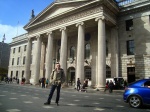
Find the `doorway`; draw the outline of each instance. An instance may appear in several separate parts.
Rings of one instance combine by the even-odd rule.
[[[127,77],[128,83],[131,83],[135,81],[135,67],[127,67]]]
[[[75,68],[74,67],[70,67],[68,70],[68,74],[67,81],[69,86],[73,86],[75,83]]]

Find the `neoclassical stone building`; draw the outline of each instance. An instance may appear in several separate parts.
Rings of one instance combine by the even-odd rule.
[[[77,77],[81,79],[81,83],[85,79],[89,79],[89,85],[97,87],[102,87],[105,85],[105,81],[106,77],[122,77],[128,81],[129,83],[142,78],[150,78],[150,10],[150,0],[126,0],[122,2],[117,2],[113,0],[56,0],[52,3],[36,16],[34,18],[34,11],[32,11],[32,17],[29,23],[23,27],[28,31],[24,43],[20,43],[23,39],[18,40],[18,43],[12,45],[11,50],[11,54],[14,49],[19,49],[19,45],[20,46],[26,47],[26,51],[23,51],[24,58],[19,54],[14,54],[10,56],[9,73],[10,76],[16,76],[19,78],[25,77],[27,83],[39,84],[38,83],[40,77],[50,78],[50,74],[54,68],[56,62],[60,62],[61,66],[64,70],[66,75],[66,82],[67,84],[76,82]],[[16,61],[13,59],[18,57],[17,56],[21,57],[20,64],[17,65],[17,58]],[[18,68],[21,66],[21,69]],[[12,62],[14,63],[12,66]]]

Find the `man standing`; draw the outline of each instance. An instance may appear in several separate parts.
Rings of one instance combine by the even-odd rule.
[[[56,102],[57,106],[59,105],[59,101],[60,95],[61,83],[62,85],[65,81],[65,76],[64,71],[61,67],[60,69],[60,64],[58,63],[56,63],[56,69],[53,70],[50,77],[50,83],[52,84],[49,96],[46,103],[43,104],[46,105],[50,105],[53,94],[56,88],[57,88],[57,92],[56,99],[55,104]]]
[[[79,78],[78,77],[77,84],[77,91],[81,90],[80,89],[80,85],[81,83]]]

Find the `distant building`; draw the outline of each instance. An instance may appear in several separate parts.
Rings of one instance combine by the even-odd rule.
[[[10,48],[9,44],[2,42],[0,42],[0,68],[3,68],[8,70],[9,61],[10,53]]]
[[[10,44],[11,49],[10,52],[9,67],[9,72],[8,70],[9,77],[21,78],[24,77],[24,73],[25,65],[24,67],[25,63],[25,60],[27,48],[27,41],[28,37],[27,39],[28,34],[27,33],[22,35],[21,35],[13,38],[11,43]]]
[[[24,36],[19,36],[14,38],[11,44],[11,51],[9,67],[9,76],[15,76],[20,78],[25,77],[27,83],[39,84],[38,83],[39,78],[43,77],[50,78],[50,74],[54,68],[56,62],[60,62],[61,66],[64,70],[66,75],[66,83],[72,83],[76,82],[77,78],[81,78],[81,83],[85,79],[89,79],[89,84],[94,87],[104,87],[106,82],[105,82],[107,77],[122,77],[130,83],[136,80],[150,77],[150,8],[150,0],[120,0],[120,2],[116,2],[115,0],[56,0],[52,3],[36,16],[24,27],[29,33]],[[26,48],[26,51],[23,50]]]

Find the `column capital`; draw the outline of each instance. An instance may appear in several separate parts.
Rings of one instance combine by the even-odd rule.
[[[36,37],[36,39],[40,38],[40,35],[36,35],[35,39]]]
[[[59,31],[66,30],[66,27],[63,27],[59,29],[61,30]]]
[[[80,22],[76,24],[76,28],[77,27],[80,25],[84,25],[84,22]]]
[[[31,41],[32,38],[30,37],[28,37],[28,41]]]
[[[96,21],[103,20],[103,21],[108,19],[104,16],[100,16],[102,17],[98,17],[94,20]]]
[[[47,35],[52,34],[54,32],[50,31],[45,34]]]

